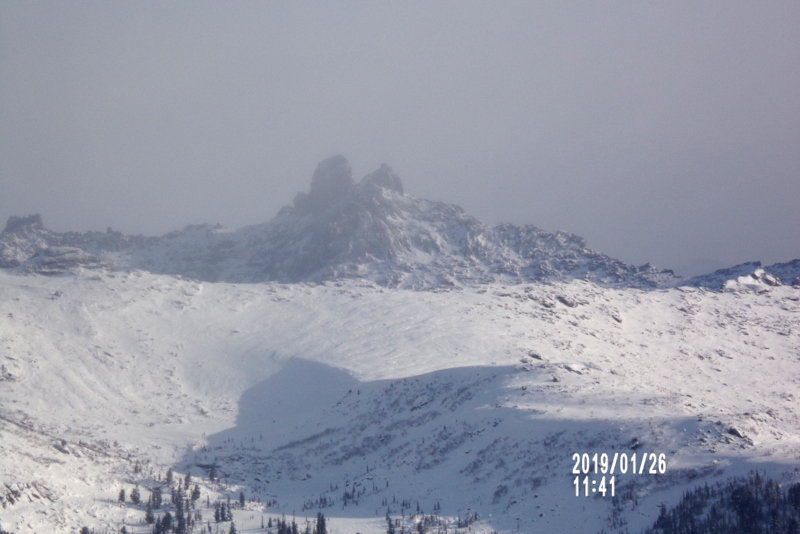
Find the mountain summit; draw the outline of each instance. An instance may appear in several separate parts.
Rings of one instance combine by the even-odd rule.
[[[123,269],[135,268],[211,281],[256,282],[316,282],[361,277],[383,286],[426,289],[497,282],[518,283],[551,280],[583,279],[610,286],[661,287],[678,281],[671,271],[659,270],[649,265],[634,267],[587,248],[583,238],[564,232],[549,233],[530,225],[486,225],[455,205],[417,198],[406,193],[399,177],[385,164],[356,183],[347,159],[339,154],[321,162],[313,174],[309,191],[300,193],[269,222],[232,231],[209,225],[192,226],[160,237],[127,236],[117,232],[59,233],[46,229],[38,216],[12,218],[0,237],[0,266],[48,273],[81,265],[105,265]]]

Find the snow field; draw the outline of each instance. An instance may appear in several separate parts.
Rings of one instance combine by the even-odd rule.
[[[137,462],[158,471],[177,463],[189,468],[202,454],[222,465],[231,483],[276,496],[280,513],[288,513],[325,494],[337,504],[323,511],[340,532],[383,532],[384,499],[419,500],[427,513],[440,500],[443,515],[454,517],[471,510],[479,512],[485,528],[511,532],[519,521],[526,531],[549,529],[579,532],[589,519],[601,527],[610,507],[608,500],[572,497],[570,453],[625,450],[635,438],[644,448],[667,452],[671,472],[662,480],[632,479],[643,503],[626,511],[630,526],[649,524],[656,503],[678,498],[690,471],[713,477],[760,467],[784,477],[800,463],[800,417],[796,408],[800,381],[800,327],[797,289],[781,286],[764,291],[715,292],[688,288],[654,291],[605,289],[586,282],[483,287],[433,292],[390,290],[359,281],[311,285],[202,283],[144,272],[91,272],[57,277],[0,275],[0,481],[21,495],[0,511],[1,526],[16,532],[70,532],[83,525],[112,527],[120,516],[115,494],[121,485],[137,483],[132,470]],[[343,508],[341,496],[344,483],[386,481],[390,484]]]

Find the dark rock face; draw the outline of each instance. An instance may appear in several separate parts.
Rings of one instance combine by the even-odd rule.
[[[765,268],[766,272],[777,278],[784,284],[800,287],[800,259],[795,259],[790,261],[771,265]]]
[[[17,217],[13,216],[8,219],[5,229],[0,234],[0,268],[10,268],[17,267],[41,248],[47,246],[46,236],[49,232],[42,226],[42,219],[39,214]]]
[[[25,264],[26,270],[30,272],[35,272],[40,274],[51,275],[66,273],[78,268],[97,268],[106,266],[102,261],[81,249],[76,247],[64,247],[56,246],[38,250]]]
[[[295,200],[295,208],[305,213],[314,212],[320,212],[333,206],[348,196],[353,185],[352,171],[348,161],[342,155],[336,155],[319,163],[312,177],[310,190],[308,194],[300,194]]]
[[[42,228],[43,224],[41,215],[37,214],[33,214],[28,216],[10,216],[2,233],[11,233],[20,231],[29,228]]]
[[[362,179],[362,183],[375,185],[395,192],[400,194],[404,194],[403,186],[400,178],[391,169],[388,165],[382,164],[380,168]]]

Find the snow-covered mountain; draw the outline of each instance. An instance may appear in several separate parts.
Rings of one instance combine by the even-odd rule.
[[[675,505],[686,490],[757,470],[786,485],[800,480],[800,288],[792,285],[800,261],[765,268],[753,263],[681,283],[668,271],[631,267],[585,248],[579,237],[527,227],[486,226],[454,206],[405,195],[401,181],[385,166],[355,184],[345,159],[336,156],[319,165],[309,189],[268,223],[233,231],[200,225],[160,237],[127,236],[116,232],[58,233],[46,229],[38,216],[11,218],[0,238],[0,463],[0,531],[75,533],[81,528],[148,534],[144,504],[119,503],[118,492],[140,488],[145,502],[154,488],[165,486],[165,471],[191,475],[203,497],[195,504],[213,529],[228,532],[228,522],[214,523],[212,502],[245,493],[249,502],[233,512],[239,532],[263,532],[261,518],[328,516],[331,533],[386,533],[386,515],[398,529],[447,528],[449,532],[639,532],[656,521],[660,504]],[[656,474],[616,470],[605,478],[606,496],[598,495],[601,473],[576,479],[574,453],[637,461],[655,459]]]
[[[418,289],[494,282],[515,283],[548,280],[586,279],[607,285],[639,287],[662,287],[678,280],[670,271],[657,270],[649,265],[635,267],[588,249],[581,237],[561,232],[549,233],[532,226],[501,225],[492,227],[472,217],[457,206],[420,199],[404,193],[400,179],[385,165],[355,183],[346,158],[335,156],[320,163],[313,176],[309,193],[299,193],[291,206],[287,206],[270,222],[233,231],[216,226],[194,226],[156,238],[123,235],[117,232],[57,233],[44,228],[40,216],[12,218],[0,236],[0,265],[47,273],[76,264],[101,263],[211,281],[246,282],[276,281],[281,282],[321,281],[351,278],[368,279],[385,286]]]

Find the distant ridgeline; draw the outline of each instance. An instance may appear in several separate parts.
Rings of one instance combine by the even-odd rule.
[[[216,225],[195,225],[158,237],[124,235],[118,232],[55,232],[43,227],[41,216],[11,217],[0,237],[0,267],[44,274],[57,274],[79,268],[137,269],[210,281],[245,282],[318,282],[360,278],[387,287],[430,289],[497,282],[513,284],[546,281],[581,279],[604,285],[648,289],[684,284],[719,289],[731,278],[753,274],[761,265],[755,262],[684,281],[669,270],[660,270],[649,265],[633,266],[587,248],[582,237],[562,232],[549,233],[530,225],[487,225],[451,204],[420,199],[405,193],[400,178],[385,164],[356,183],[345,157],[335,156],[321,162],[312,176],[309,193],[300,193],[269,222],[232,231]],[[755,275],[759,283],[800,284],[800,260],[766,267]]]

